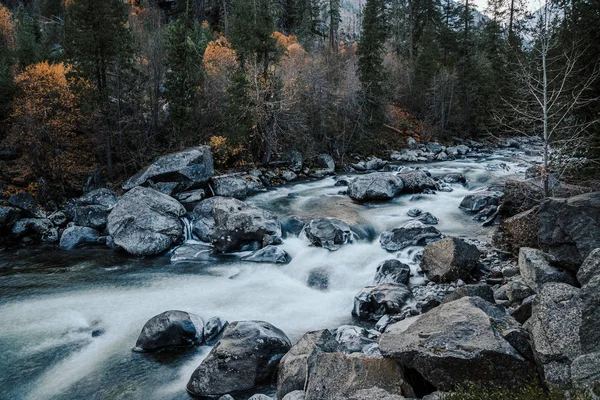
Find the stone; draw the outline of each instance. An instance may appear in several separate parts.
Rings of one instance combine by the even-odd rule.
[[[271,245],[269,245],[249,255],[242,258],[245,262],[246,261],[261,263],[268,263],[285,264],[290,262],[291,258],[287,252],[279,247]]]
[[[378,348],[376,341],[369,337],[368,331],[362,327],[350,325],[343,325],[338,327],[335,333],[335,339],[339,345],[339,350],[346,354],[357,353],[355,352],[366,353]]]
[[[10,232],[15,222],[19,220],[21,216],[21,210],[15,207],[5,206],[0,206],[0,232]]]
[[[509,282],[506,286],[507,286],[506,291],[508,300],[514,303],[516,302],[520,302],[534,294],[533,290],[526,284],[521,280],[517,279]]]
[[[291,216],[287,218],[282,222],[282,232],[284,237],[291,236],[299,236],[303,230],[306,223],[303,220],[296,216]]]
[[[499,203],[500,195],[496,192],[485,191],[483,192],[479,192],[467,195],[461,202],[459,207],[464,210],[473,213],[477,213],[487,207],[492,205],[497,206]]]
[[[204,189],[196,189],[194,190],[188,191],[177,194],[176,198],[180,203],[185,204],[190,204],[199,202],[203,200],[206,196]]]
[[[282,398],[295,391],[302,391],[307,387],[310,371],[314,367],[317,355],[324,352],[335,352],[339,350],[339,345],[330,331],[326,330],[319,330],[305,333],[301,338],[280,361],[277,380],[277,399]]]
[[[368,286],[363,289],[355,296],[352,314],[364,320],[371,320],[378,321],[383,315],[390,314],[398,314],[410,306],[414,301],[411,291],[406,285],[398,284],[383,283],[375,286]]]
[[[286,163],[287,161],[288,168],[292,171],[296,173],[302,171],[303,167],[303,157],[301,153],[299,151],[295,150],[291,150],[286,153],[285,158]]]
[[[582,320],[579,332],[581,342],[582,352],[585,353],[600,352],[600,275],[596,275],[582,287],[581,291],[582,313]]]
[[[365,166],[366,170],[380,170],[387,166],[388,162],[376,157],[375,158],[371,158],[369,159],[365,162]]]
[[[109,234],[113,238],[115,243],[129,253],[136,255],[155,255],[164,252],[184,239],[183,223],[180,219],[186,212],[183,206],[174,199],[151,188],[136,187],[123,196],[109,214],[107,226]]]
[[[91,205],[97,205],[102,206],[107,209],[112,209],[118,202],[121,196],[109,189],[105,188],[99,188],[91,191],[82,196],[76,201],[78,205],[84,206]]]
[[[66,250],[71,250],[83,244],[97,244],[100,234],[97,230],[87,227],[75,226],[71,226],[64,231],[61,237],[59,247]]]
[[[202,343],[204,338],[204,323],[199,317],[191,313],[177,310],[170,310],[162,313],[151,318],[144,326],[137,340],[134,350],[142,352],[149,352],[163,350],[192,347]]]
[[[43,242],[53,243],[58,241],[58,232],[49,219],[41,218],[24,218],[15,222],[12,228],[12,234],[18,238],[22,238],[29,235],[32,235]]]
[[[539,229],[539,207],[536,207],[505,219],[501,223],[499,229],[502,233],[498,240],[494,239],[500,246],[508,251],[517,253],[521,247],[534,247],[538,245],[539,241],[538,233]]]
[[[405,227],[391,229],[382,233],[380,237],[380,242],[383,248],[389,251],[398,251],[410,246],[423,246],[442,237],[441,232],[432,226],[426,226],[419,222],[407,224]]]
[[[281,172],[281,176],[286,182],[290,182],[293,181],[297,179],[297,174],[292,171],[288,170],[284,170]]]
[[[454,291],[446,295],[443,300],[442,304],[457,300],[464,297],[479,297],[491,303],[495,303],[494,293],[491,287],[487,285],[483,284],[474,284],[470,285],[467,285],[456,288]]]
[[[181,182],[187,185],[185,186],[200,185],[207,183],[214,173],[214,163],[210,146],[198,146],[179,152],[157,158],[153,163],[130,178],[122,185],[123,190],[129,190],[144,184],[150,179],[154,182]]]
[[[577,273],[577,279],[581,286],[583,286],[590,282],[595,276],[600,276],[600,248],[597,248],[590,253],[583,263],[579,269]]]
[[[438,224],[439,221],[437,217],[428,212],[426,212],[419,215],[416,219],[416,220],[426,225],[434,225]]]
[[[571,378],[570,365],[580,354],[581,348],[579,338],[579,331],[582,313],[579,289],[564,283],[558,283],[550,282],[542,285],[533,303],[532,315],[525,325],[531,334],[532,345],[534,356],[540,370],[543,380],[552,386],[559,387],[569,387]]]
[[[454,301],[443,304],[422,315],[406,329],[401,322],[389,326],[379,339],[380,349],[384,357],[396,360],[401,366],[414,370],[413,377],[419,377],[420,385],[434,389],[420,395],[436,390],[447,391],[466,382],[511,387],[527,382],[535,376],[535,368],[532,362],[526,359],[520,350],[515,349],[511,342],[520,347],[524,342],[515,337],[526,337],[526,333],[515,320],[506,315],[503,309],[478,297],[464,297]]]
[[[540,223],[539,238],[541,247],[554,257],[556,261],[576,271],[590,253],[597,248],[600,241],[600,192],[593,192],[564,199],[558,198],[545,198],[540,205]]]
[[[411,273],[410,267],[396,259],[390,259],[382,262],[378,265],[374,281],[374,286],[383,283],[398,283],[408,285]]]
[[[331,251],[337,250],[346,244],[353,241],[353,234],[351,228],[344,222],[340,220],[332,218],[322,218],[318,219],[312,220],[305,226],[304,231],[307,237],[312,244],[316,246],[325,248]]]
[[[82,205],[74,207],[74,222],[80,226],[93,228],[101,231],[105,229],[108,221],[108,217],[112,209],[107,208],[101,205]]]
[[[68,217],[64,212],[60,211],[56,211],[54,212],[48,216],[48,218],[55,226],[60,227],[65,226],[68,222]],[[2,219],[1,215],[2,211],[0,209],[0,227],[2,224],[1,219],[2,221]]]
[[[194,372],[187,385],[188,392],[194,396],[214,397],[225,394],[249,390],[257,386],[270,383],[276,376],[280,361],[291,348],[290,340],[282,331],[267,322],[259,321],[237,321],[231,323],[225,330],[222,337]]]
[[[407,211],[407,215],[410,217],[417,217],[423,214],[423,210],[422,210],[418,208],[411,208]]]
[[[305,400],[305,392],[302,390],[295,390],[285,395],[282,399],[283,400]]]
[[[435,154],[442,153],[440,152],[445,151],[445,146],[441,145],[440,143],[434,142],[429,142],[426,146],[427,150],[432,153]]]
[[[311,176],[318,178],[322,178],[328,175],[331,175],[335,173],[335,163],[333,159],[330,155],[326,154],[321,154],[316,157],[313,161],[313,165],[314,169],[311,172]]]
[[[446,174],[442,177],[442,181],[446,182],[447,183],[455,183],[466,184],[467,180],[465,174],[453,172],[455,173],[450,173]]]
[[[218,341],[222,335],[222,334],[225,329],[229,324],[227,320],[224,320],[219,317],[213,317],[206,321],[204,328],[204,340],[207,345],[212,345]]]
[[[256,394],[252,396],[247,400],[273,400],[272,398],[266,395],[262,394]]]
[[[424,172],[420,170],[414,170],[412,171],[397,173],[397,177],[402,181],[403,185],[402,189],[402,193],[421,193],[428,189],[433,190],[437,188],[434,180]]]
[[[378,172],[360,176],[349,183],[348,194],[353,200],[360,201],[386,200],[391,199],[400,193],[403,187],[403,183],[397,176],[392,173],[386,172]]]
[[[519,252],[519,267],[521,275],[524,281],[533,291],[537,293],[543,284],[551,282],[563,282],[572,285],[576,284],[574,277],[568,271],[560,269],[551,265],[552,258],[541,250],[522,247]]]
[[[24,212],[27,217],[44,219],[46,216],[40,207],[37,201],[30,193],[26,192],[21,192],[11,196],[8,200],[9,205],[20,209]]]
[[[191,241],[188,241],[177,247],[173,251],[170,261],[173,263],[213,263],[216,259],[213,253],[213,249],[210,245],[203,243],[195,243]]]
[[[425,246],[421,268],[425,273],[428,279],[437,283],[446,283],[454,281],[458,279],[468,279],[472,270],[477,267],[480,255],[479,251],[475,245],[469,244],[459,238],[449,237],[432,243]]]
[[[531,317],[533,307],[532,307],[534,299],[535,299],[536,295],[532,295],[524,299],[520,305],[510,312],[510,314],[518,323],[525,324],[527,320]]]
[[[307,280],[307,286],[319,290],[327,290],[329,286],[329,274],[325,268],[313,268],[309,273]]]
[[[592,390],[596,396],[600,396],[600,352],[595,353],[585,354],[576,358],[571,365],[571,382],[574,387],[578,389],[588,390]]]
[[[243,176],[237,175],[223,175],[221,176],[217,176],[212,178],[212,186],[215,196],[230,197],[241,199],[245,198],[248,193],[248,187],[246,181]]]

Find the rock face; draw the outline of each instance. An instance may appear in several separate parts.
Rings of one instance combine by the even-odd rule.
[[[339,345],[329,330],[321,330],[319,331],[307,332],[290,350],[281,360],[278,371],[277,388],[277,398],[282,398],[291,392],[298,390],[304,390],[307,385],[310,372],[314,367],[317,355],[324,352],[333,352],[338,351]]]
[[[143,185],[146,181],[151,180],[155,183],[160,182],[176,182],[188,187],[206,183],[214,175],[214,164],[210,146],[195,147],[176,153],[157,158],[152,164],[127,180],[122,187],[125,190],[129,190],[137,186]]]
[[[182,311],[174,310],[170,310],[162,313],[151,318],[144,326],[136,342],[135,351],[154,351],[187,347],[191,347],[202,343],[204,336],[204,323],[200,318],[193,314]]]
[[[473,213],[477,213],[489,206],[496,206],[499,204],[499,200],[500,196],[495,192],[491,192],[480,192],[467,195],[461,202],[459,207],[464,210]]]
[[[424,382],[420,384],[440,390],[446,391],[461,383],[470,382],[503,386],[513,386],[526,382],[536,374],[533,363],[527,360],[522,353],[527,351],[527,335],[513,319],[505,315],[505,310],[478,297],[464,297],[458,300],[443,304],[424,314],[405,330],[399,323],[389,326],[380,338],[380,350],[384,356],[394,358],[401,365],[416,371]]]
[[[593,192],[571,197],[567,199],[553,198],[544,199],[540,205],[540,223],[539,238],[541,246],[549,252],[559,262],[576,270],[590,253],[600,244],[600,192]]]
[[[246,181],[243,176],[237,175],[223,175],[212,178],[212,185],[214,192],[215,196],[232,197],[242,199],[246,197],[248,193],[248,187]]]
[[[354,306],[352,314],[364,320],[372,320],[376,321],[385,315],[390,314],[398,314],[414,302],[411,291],[406,285],[398,284],[383,283],[376,286],[370,286],[366,287],[357,294],[354,299]]]
[[[184,207],[174,199],[150,188],[136,187],[123,196],[109,214],[107,228],[115,243],[130,253],[136,255],[153,255],[161,253],[182,241],[184,233],[182,223],[180,219],[185,213]]]
[[[37,201],[30,193],[26,192],[23,192],[12,195],[8,200],[9,205],[16,207],[24,211],[26,216],[32,218],[45,218],[45,214],[41,209]]]
[[[570,366],[580,353],[579,329],[581,324],[581,302],[579,289],[563,283],[545,283],[541,288],[533,303],[532,317],[527,321],[526,326],[531,333],[532,345],[535,358],[545,381],[554,386],[565,387],[569,385],[571,377]]]
[[[92,191],[77,199],[73,211],[73,219],[76,224],[80,226],[93,228],[99,230],[104,230],[107,224],[108,216],[119,200],[120,196],[108,189],[103,188]]]
[[[539,240],[538,236],[539,226],[539,206],[515,215],[502,221],[500,228],[502,235],[499,244],[507,250],[512,252],[517,251],[522,247],[534,247],[538,245]]]
[[[83,244],[88,243],[97,243],[100,235],[98,231],[92,228],[76,226],[73,226],[66,229],[63,233],[59,244],[62,249],[71,250]]]
[[[267,322],[257,321],[237,321],[231,323],[226,329],[223,336],[194,372],[186,386],[191,395],[213,397],[229,393],[247,390],[259,385],[269,383],[275,378],[280,360],[291,348],[290,340],[282,331]]]
[[[395,197],[402,190],[403,186],[402,181],[392,173],[380,172],[360,176],[356,178],[349,184],[348,195],[353,199],[359,201],[382,200],[387,200]]]
[[[580,332],[582,351],[585,353],[600,352],[600,274],[597,274],[581,288],[582,314],[582,320]]]
[[[374,279],[374,284],[376,285],[384,283],[401,284],[407,285],[409,283],[410,275],[410,267],[396,259],[391,259],[384,261],[378,265],[376,275]]]
[[[475,245],[469,244],[458,238],[449,237],[433,243],[428,244],[424,250],[421,268],[425,273],[428,279],[437,283],[450,282],[460,279],[465,279],[469,277],[471,272],[477,265],[480,256],[480,252]]]
[[[383,248],[389,251],[398,251],[410,246],[423,245],[441,238],[441,232],[432,226],[426,226],[419,222],[408,223],[405,227],[392,229],[381,233],[380,242]]]
[[[347,355],[339,353],[317,353],[314,367],[311,369],[305,399],[311,400],[380,399],[402,399],[402,392],[412,393],[412,389],[404,382],[402,369],[394,360],[377,357],[373,357],[358,353]],[[374,391],[381,393],[374,397]],[[383,391],[385,397],[380,397]]]
[[[551,282],[563,282],[571,285],[575,285],[575,280],[572,275],[567,271],[558,269],[550,264],[551,258],[545,253],[537,249],[528,248],[522,247],[519,252],[519,267],[522,278],[527,285],[537,293],[543,284]]]
[[[579,283],[583,286],[590,282],[595,276],[600,276],[600,247],[591,252],[584,262],[580,268],[577,273],[577,279]]]
[[[9,232],[14,224],[20,217],[21,213],[19,209],[15,207],[4,206],[0,206],[0,233],[5,232]]]
[[[351,228],[344,222],[340,220],[332,218],[323,218],[321,219],[312,220],[305,226],[304,231],[307,237],[313,245],[333,251],[337,250],[344,245],[352,241],[353,235]]]
[[[15,222],[12,228],[12,233],[14,236],[19,238],[31,235],[43,242],[52,243],[58,241],[58,230],[55,228],[50,220],[45,218],[24,218]]]
[[[430,177],[422,171],[418,170],[413,171],[398,173],[398,177],[403,183],[402,193],[420,193],[427,189],[434,190],[436,189],[435,181]]]
[[[261,249],[248,256],[244,257],[243,260],[252,262],[265,263],[274,263],[283,264],[291,262],[291,257],[282,249],[276,246],[269,245]]]

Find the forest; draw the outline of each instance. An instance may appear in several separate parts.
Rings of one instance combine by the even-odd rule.
[[[589,0],[548,0],[534,13],[524,0],[489,0],[485,9],[479,10],[468,0],[365,0],[221,0],[2,0],[0,8],[0,188],[5,196],[28,189],[43,202],[79,195],[91,175],[109,182],[120,182],[158,156],[206,143],[212,146],[218,168],[225,169],[275,162],[291,149],[299,150],[307,158],[326,151],[342,164],[354,154],[377,155],[403,147],[408,135],[424,143],[459,138],[539,136],[548,144],[546,168],[575,180],[592,179],[597,167],[600,110],[598,68],[600,57],[600,2]]]

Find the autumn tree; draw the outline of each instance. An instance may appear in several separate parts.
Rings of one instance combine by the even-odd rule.
[[[14,78],[12,69],[13,65],[13,54],[16,46],[15,39],[15,34],[14,21],[11,12],[0,3],[0,121],[4,121],[10,112],[13,93],[14,93]]]

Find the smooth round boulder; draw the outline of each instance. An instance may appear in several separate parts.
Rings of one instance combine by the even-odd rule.
[[[374,279],[374,284],[377,285],[383,283],[404,284],[408,284],[410,277],[410,267],[396,259],[390,259],[382,262],[378,265],[376,275]]]
[[[355,296],[352,314],[364,320],[372,320],[377,321],[383,316],[389,314],[397,314],[404,310],[410,303],[415,302],[410,290],[406,285],[385,283],[374,286],[369,286],[364,288]]]
[[[428,279],[437,283],[446,283],[454,281],[458,279],[465,279],[469,278],[471,272],[477,265],[480,256],[480,252],[475,245],[469,244],[459,238],[449,237],[427,245],[424,250],[421,268],[425,273]]]
[[[403,187],[402,181],[392,173],[382,172],[378,172],[360,176],[356,178],[349,184],[348,191],[348,195],[354,200],[359,201],[384,200],[388,200],[393,198],[400,193]]]
[[[414,170],[412,171],[398,173],[398,177],[403,183],[402,193],[420,193],[428,189],[431,190],[436,190],[436,185],[434,180],[424,172],[420,170]]]
[[[430,242],[440,239],[442,236],[441,232],[432,226],[425,226],[422,222],[415,221],[408,224],[404,227],[391,229],[382,233],[380,239],[381,246],[388,251],[398,251],[410,246],[425,245]]]
[[[225,330],[223,336],[194,372],[187,385],[188,392],[195,396],[216,397],[224,394],[249,390],[257,386],[270,383],[276,376],[279,363],[281,359],[291,348],[291,343],[288,337],[280,330],[269,323],[262,321],[237,321],[231,323]]]
[[[98,243],[98,239],[100,236],[99,232],[93,228],[77,226],[72,226],[64,230],[59,243],[60,248],[67,250],[71,250],[83,244],[90,243],[88,244]]]
[[[337,250],[347,243],[352,241],[353,235],[351,228],[344,222],[340,220],[332,218],[324,218],[312,220],[305,226],[304,231],[307,237],[313,245],[325,248],[331,251]]]
[[[497,206],[501,196],[497,192],[485,191],[467,195],[461,202],[459,206],[460,209],[473,213],[477,213],[489,206]]]
[[[135,187],[122,197],[109,214],[107,227],[110,235],[116,244],[131,254],[140,256],[153,255],[159,254],[169,249],[174,245],[180,243],[184,238],[183,224],[180,219],[186,212],[184,207],[174,199],[151,188]]]
[[[244,262],[245,261],[261,263],[266,263],[285,264],[290,262],[291,258],[287,252],[279,247],[271,245],[269,245],[247,256],[243,257]]]
[[[171,310],[162,313],[151,318],[144,326],[137,340],[134,351],[145,352],[149,352],[172,349],[191,347],[202,343],[204,336],[204,322],[197,316],[187,312],[175,310]]]

